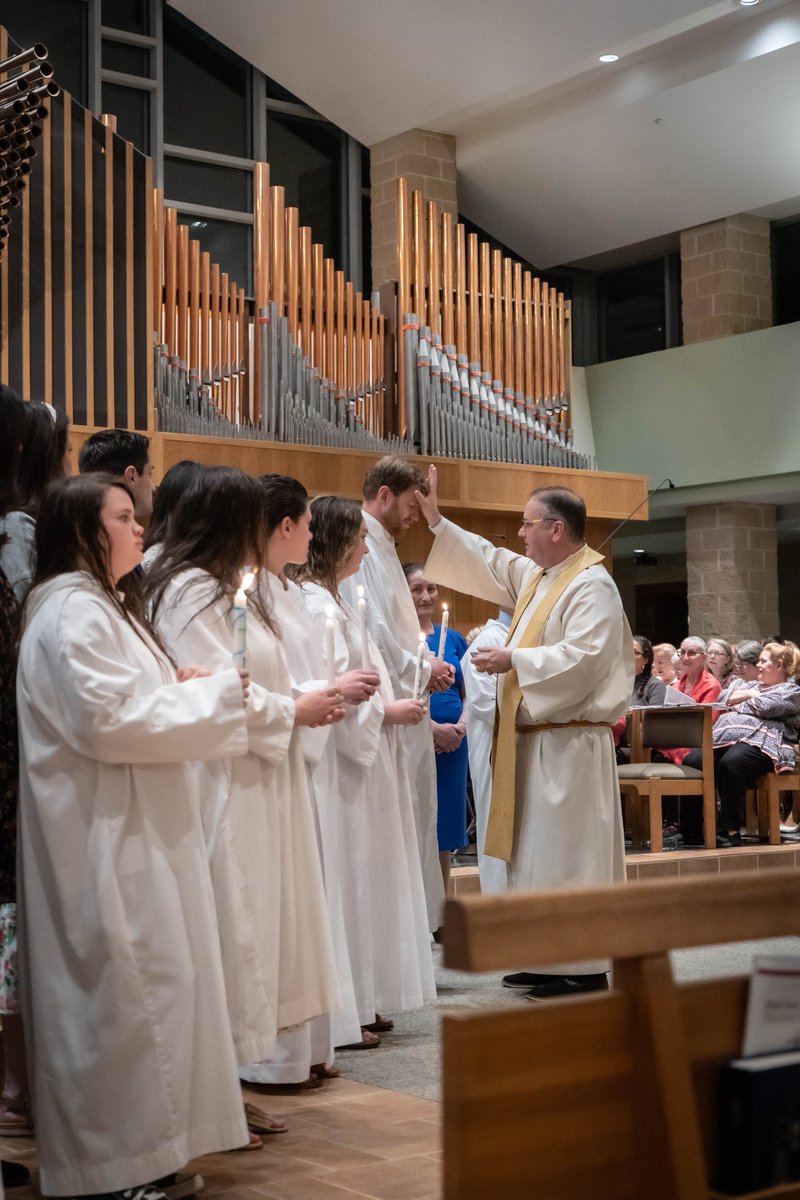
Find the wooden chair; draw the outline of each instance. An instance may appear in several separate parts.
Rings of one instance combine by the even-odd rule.
[[[780,845],[780,795],[787,792],[796,792],[800,790],[800,773],[768,773],[758,778],[755,788],[748,791],[746,801],[746,826],[749,833],[768,839],[770,845]]]
[[[577,962],[606,955],[614,960],[613,990],[571,998],[446,1014],[443,1019],[444,1107],[444,1200],[703,1200],[712,1195],[716,1169],[716,1089],[719,1064],[740,1054],[748,983],[747,977],[675,984],[668,954],[674,948],[800,934],[796,870],[776,870],[670,881],[648,881],[629,886],[476,897],[447,902],[443,958],[447,967],[473,972],[502,971],[556,962]],[[800,1184],[758,1195],[800,1198]]]
[[[652,852],[662,851],[662,802],[665,795],[701,797],[704,845],[709,849],[716,846],[716,806],[714,782],[712,731],[712,714],[709,706],[675,706],[634,710],[631,715],[631,763],[617,767],[621,796],[632,798],[639,810],[644,799],[648,802],[650,846]],[[641,761],[654,749],[670,749],[677,747],[701,748],[703,766],[699,769],[667,763]],[[635,831],[640,830],[640,813],[634,813],[631,823]]]

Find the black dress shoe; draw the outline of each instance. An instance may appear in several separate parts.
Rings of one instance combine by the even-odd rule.
[[[25,1186],[31,1183],[31,1173],[23,1164],[13,1161],[6,1161],[4,1159],[0,1165],[2,1169],[2,1178],[3,1188],[7,1190],[19,1187]]]
[[[550,975],[525,972],[518,972],[503,977],[502,982],[502,986],[509,988],[527,990],[533,986],[551,981],[554,977]]]
[[[724,832],[718,832],[716,838],[716,848],[728,848],[741,847],[743,843],[740,833],[737,831],[732,833]]]
[[[596,974],[565,976],[548,976],[546,982],[535,985],[526,992],[525,998],[534,1001],[604,990],[608,990],[609,984],[607,974],[603,973]]]

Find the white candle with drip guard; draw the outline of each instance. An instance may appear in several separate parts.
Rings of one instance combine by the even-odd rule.
[[[367,670],[370,668],[369,642],[367,620],[367,602],[363,585],[358,585],[357,590],[358,599],[357,606],[361,643],[361,647],[362,669]]]
[[[244,668],[246,663],[246,640],[247,610],[248,602],[246,592],[255,577],[255,572],[248,570],[243,575],[239,588],[236,592],[233,603],[232,614],[233,647],[232,658],[233,665],[238,668]]]
[[[329,605],[326,610],[325,631],[325,652],[327,667],[328,688],[333,688],[336,684],[335,659],[335,624],[334,620],[335,612],[333,605]]]
[[[425,635],[422,631],[420,631],[416,663],[413,695],[413,699],[417,700],[421,699],[421,684],[423,665],[426,662],[428,650]]]
[[[438,660],[443,660],[445,648],[447,631],[449,624],[449,612],[447,603],[443,603],[442,608],[442,618],[441,622],[437,656]]]

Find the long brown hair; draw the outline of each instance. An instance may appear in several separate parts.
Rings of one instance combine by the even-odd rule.
[[[239,469],[227,467],[205,467],[188,486],[179,500],[168,524],[161,554],[148,573],[145,583],[145,599],[149,606],[151,618],[155,620],[169,582],[184,571],[198,568],[208,573],[218,582],[206,608],[224,597],[231,598],[240,584],[243,566],[265,567],[267,559],[267,522],[264,490],[258,480]],[[275,626],[265,602],[266,590],[259,588],[249,593],[249,603],[266,626],[275,632]]]
[[[311,501],[311,537],[306,564],[292,571],[292,575],[298,582],[309,581],[319,583],[338,599],[337,571],[358,541],[363,520],[361,509],[357,502],[339,496],[323,495]]]
[[[95,580],[115,610],[133,629],[148,648],[153,649],[142,635],[143,630],[172,663],[171,657],[144,612],[139,589],[134,586],[126,589],[125,582],[130,576],[116,584],[110,573],[110,543],[101,515],[105,498],[111,488],[118,488],[133,501],[133,496],[125,483],[114,477],[103,473],[89,473],[64,478],[51,485],[43,499],[36,526],[36,571],[30,596],[37,586],[60,575],[76,571],[85,571]]]

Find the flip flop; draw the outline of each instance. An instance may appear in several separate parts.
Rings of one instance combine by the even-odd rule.
[[[281,1119],[271,1116],[251,1103],[246,1103],[244,1109],[249,1131],[256,1135],[268,1135],[288,1132],[288,1126]]]
[[[367,1027],[363,1027],[364,1031],[364,1036],[360,1042],[338,1046],[334,1049],[345,1051],[364,1050],[368,1050],[376,1048],[380,1045],[381,1040],[379,1036],[371,1032]]]

